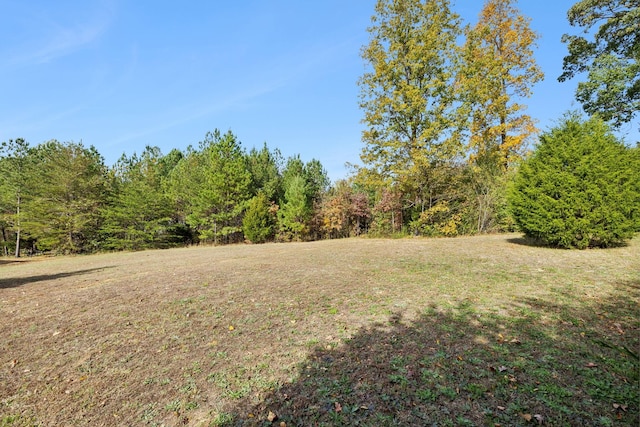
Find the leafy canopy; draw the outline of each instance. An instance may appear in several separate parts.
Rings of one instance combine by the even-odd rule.
[[[573,26],[583,27],[585,35],[563,35],[562,41],[567,44],[569,53],[563,60],[563,72],[558,80],[565,81],[581,73],[588,72],[587,81],[578,83],[576,94],[577,100],[582,103],[585,111],[590,114],[597,113],[616,128],[634,119],[640,107],[640,3],[636,0],[580,0],[567,13],[569,23]],[[591,39],[586,38],[588,31],[597,27]]]
[[[513,6],[514,0],[488,0],[481,11],[479,21],[473,28],[467,28],[461,70],[458,78],[463,90],[463,97],[469,110],[470,122],[470,138],[469,145],[471,161],[481,159],[480,163],[493,162],[506,169],[509,164],[519,159],[523,147],[531,136],[537,132],[533,119],[523,112],[527,107],[517,101],[531,96],[533,85],[543,79],[543,74],[533,55],[533,50],[538,36],[530,27],[530,20],[524,16]]]
[[[435,159],[450,158],[460,153],[461,145],[455,128],[457,109],[455,104],[454,77],[454,63],[458,51],[456,40],[461,33],[458,15],[452,12],[448,0],[400,0],[394,1],[378,0],[369,30],[370,41],[362,50],[361,55],[370,68],[359,80],[361,103],[364,114],[363,122],[366,128],[363,133],[364,149],[361,157],[364,163],[386,176],[399,177],[411,174],[411,170]]]

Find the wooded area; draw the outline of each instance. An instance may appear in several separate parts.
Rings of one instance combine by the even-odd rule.
[[[593,42],[577,36],[564,36],[569,48],[562,80],[586,70],[590,79],[578,87],[577,98],[594,119],[575,118],[577,128],[601,119],[599,139],[616,148],[606,170],[595,178],[613,183],[604,193],[589,193],[591,205],[571,206],[545,222],[556,226],[528,229],[523,214],[534,209],[535,200],[509,208],[509,189],[534,146],[537,130],[523,103],[543,74],[534,57],[537,35],[511,0],[487,0],[475,26],[464,25],[447,0],[378,1],[369,31],[371,40],[360,52],[368,68],[358,83],[364,123],[362,165],[354,167],[352,177],[332,184],[319,160],[303,161],[298,154],[285,158],[279,150],[267,147],[247,151],[233,132],[210,131],[196,147],[162,153],[158,147],[147,147],[142,153],[124,154],[114,166],[107,166],[96,148],[73,142],[50,141],[34,146],[20,138],[3,143],[0,152],[0,233],[3,255],[42,252],[68,253],[159,248],[193,244],[306,240],[348,237],[362,234],[448,236],[520,229],[548,243],[561,244],[548,235],[567,229],[553,222],[569,216],[583,225],[573,231],[583,243],[562,244],[572,247],[621,243],[640,229],[639,147],[631,148],[613,137],[612,130],[636,117],[640,92],[638,57],[639,8],[618,0],[580,1],[569,12],[570,23],[589,28],[604,20]],[[603,212],[591,222],[580,220],[588,212]],[[573,137],[586,142],[594,135],[578,131]],[[598,149],[578,154],[598,156]],[[590,164],[599,172],[597,158]],[[611,197],[622,191],[623,199]],[[594,226],[605,230],[593,234]]]

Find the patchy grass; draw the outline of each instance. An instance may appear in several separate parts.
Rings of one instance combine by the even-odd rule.
[[[0,263],[0,426],[67,425],[163,425],[222,426],[255,425],[472,426],[520,425],[617,426],[639,424],[640,241],[609,250],[565,251],[524,245],[517,235],[441,239],[355,239],[309,243],[206,247]]]

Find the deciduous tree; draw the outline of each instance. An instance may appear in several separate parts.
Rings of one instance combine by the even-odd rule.
[[[512,161],[519,159],[524,145],[537,130],[531,117],[523,112],[527,107],[519,102],[531,95],[533,85],[543,78],[543,73],[536,63],[533,52],[538,35],[530,28],[530,20],[521,14],[514,6],[515,0],[488,0],[481,11],[478,23],[466,31],[466,39],[459,80],[470,115],[470,134],[469,147],[471,160],[481,159],[478,164],[496,163],[505,170]]]
[[[365,130],[363,136],[364,147],[361,157],[366,166],[375,169],[381,174],[400,180],[411,173],[412,169],[436,159],[449,159],[460,153],[459,120],[454,87],[454,65],[458,51],[456,40],[460,33],[459,17],[451,11],[449,0],[378,0],[369,33],[370,41],[362,50],[361,55],[370,68],[359,80],[361,101],[360,105],[364,113]]]
[[[576,97],[583,105],[584,110],[590,114],[597,113],[616,128],[632,120],[637,114],[640,107],[640,3],[636,0],[581,0],[572,6],[567,13],[569,23],[573,26],[581,27],[584,31],[583,35],[563,35],[562,41],[567,44],[569,53],[563,60],[563,72],[558,80],[565,81],[587,71],[587,81],[578,83]],[[591,29],[596,29],[591,39],[586,36]]]

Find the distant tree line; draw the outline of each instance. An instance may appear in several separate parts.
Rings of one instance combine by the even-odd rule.
[[[32,147],[23,138],[2,143],[0,160],[0,231],[3,254],[37,251],[61,253],[82,253],[106,250],[134,250],[171,247],[199,243],[227,244],[250,240],[256,242],[301,240],[343,237],[365,232],[369,224],[370,214],[367,197],[345,182],[340,182],[330,189],[328,175],[318,159],[304,163],[298,155],[284,159],[278,150],[269,150],[267,146],[246,151],[233,133],[215,131],[207,134],[197,148],[190,147],[183,151],[175,149],[164,155],[158,147],[146,147],[142,153],[122,156],[113,167],[107,167],[96,149],[79,143],[51,141]]]

